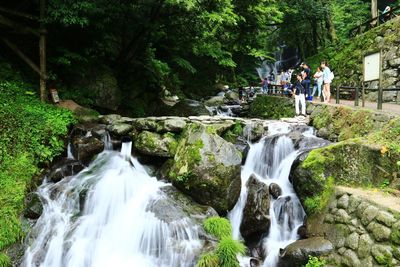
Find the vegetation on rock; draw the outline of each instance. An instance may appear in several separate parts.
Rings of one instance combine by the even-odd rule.
[[[217,238],[219,242],[215,251],[209,252],[202,255],[197,263],[197,267],[212,267],[216,266],[225,267],[240,267],[239,263],[237,259],[237,255],[244,255],[246,251],[245,245],[239,241],[235,240],[231,237],[232,235],[232,228],[229,221],[225,218],[217,217],[209,217],[204,223],[204,228],[207,233],[212,235]]]
[[[68,126],[75,121],[72,115],[69,111],[45,104],[40,103],[37,96],[31,91],[28,85],[15,82],[2,82],[0,86],[0,156],[0,252],[10,245],[21,239],[24,235],[21,228],[20,217],[26,192],[31,185],[32,177],[40,171],[42,166],[48,163],[65,150],[64,139],[68,131]],[[5,255],[0,254],[0,262],[8,262]]]
[[[270,96],[266,96],[258,96],[254,101],[251,106],[250,111],[250,116],[266,119],[278,119],[288,117],[292,117],[295,115],[294,106],[294,101],[290,99],[286,98],[276,97]]]

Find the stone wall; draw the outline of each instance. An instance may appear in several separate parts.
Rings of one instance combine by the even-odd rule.
[[[323,215],[315,216],[309,218],[308,229],[313,235],[324,235],[327,239],[331,241],[335,248],[334,252],[326,257],[330,266],[400,266],[400,214],[398,209],[400,200],[376,191],[372,191],[342,187],[336,187],[335,193],[330,202],[327,212]]]

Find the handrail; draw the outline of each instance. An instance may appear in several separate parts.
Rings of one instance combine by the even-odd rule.
[[[377,109],[380,110],[382,109],[383,99],[383,92],[400,92],[400,88],[396,87],[388,88],[365,88],[354,86],[344,86],[340,85],[333,89],[336,89],[336,104],[340,104],[340,92],[346,91],[350,91],[354,92],[354,96],[355,106],[359,106],[359,102],[360,90],[361,88],[362,103],[363,108],[365,105],[365,91],[379,92],[378,93]]]
[[[383,23],[392,19],[398,15],[397,11],[400,11],[400,6],[397,6],[393,8],[392,7],[390,11],[386,13],[382,13],[376,17],[375,17],[364,22],[349,30],[349,37],[354,37],[358,35],[359,34],[363,33],[363,29],[362,27],[369,29],[368,30],[377,26],[382,22]],[[387,20],[384,18],[388,18]]]

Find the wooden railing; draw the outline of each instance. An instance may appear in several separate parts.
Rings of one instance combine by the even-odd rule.
[[[375,89],[358,87],[348,86],[338,86],[334,88],[334,92],[333,92],[336,96],[336,104],[340,104],[340,99],[344,97],[342,96],[344,95],[350,100],[354,100],[354,106],[359,106],[359,101],[361,96],[362,101],[362,105],[364,108],[365,104],[365,98],[366,92],[376,92],[378,93],[377,104],[377,108],[378,110],[382,110],[383,102],[383,92],[400,92],[400,88],[395,87],[391,88],[387,88],[381,89],[379,88]]]
[[[378,16],[362,23],[357,26],[353,28],[349,31],[349,38],[354,37],[367,31],[383,23],[392,19],[400,14],[400,6],[399,6],[392,8],[389,12],[385,13],[382,13]]]

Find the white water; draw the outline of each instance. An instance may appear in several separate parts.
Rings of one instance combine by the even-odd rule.
[[[67,158],[70,159],[74,159],[74,157],[72,151],[72,146],[71,142],[68,142],[67,151]]]
[[[195,258],[203,244],[198,237],[197,226],[193,224],[190,218],[183,218],[177,221],[167,223],[156,218],[155,214],[147,210],[149,203],[164,196],[158,190],[166,184],[148,175],[142,165],[135,159],[130,156],[131,150],[131,143],[123,143],[121,153],[107,150],[98,155],[97,159],[87,168],[77,175],[65,178],[56,184],[45,181],[38,191],[44,205],[43,213],[32,230],[28,239],[30,244],[26,251],[23,266],[28,267],[103,267],[110,266],[127,267],[138,266],[142,267],[163,266],[177,267],[192,266]]]
[[[262,242],[267,256],[264,262],[264,266],[269,267],[277,266],[280,248],[284,248],[297,239],[297,228],[302,225],[305,214],[288,178],[292,164],[298,154],[295,150],[291,139],[284,135],[290,131],[290,125],[279,122],[269,124],[269,129],[268,136],[259,141],[258,143],[250,145],[250,149],[245,164],[242,168],[241,176],[242,182],[242,189],[240,197],[234,208],[229,214],[229,218],[232,224],[233,230],[233,237],[236,239],[241,239],[240,232],[240,226],[243,215],[243,209],[246,203],[247,195],[247,189],[246,184],[251,174],[255,174],[258,179],[268,185],[272,183],[278,184],[282,190],[282,195],[277,200],[271,199],[271,203],[269,212],[271,223],[268,237]],[[311,130],[305,132],[306,136],[311,134]]]

